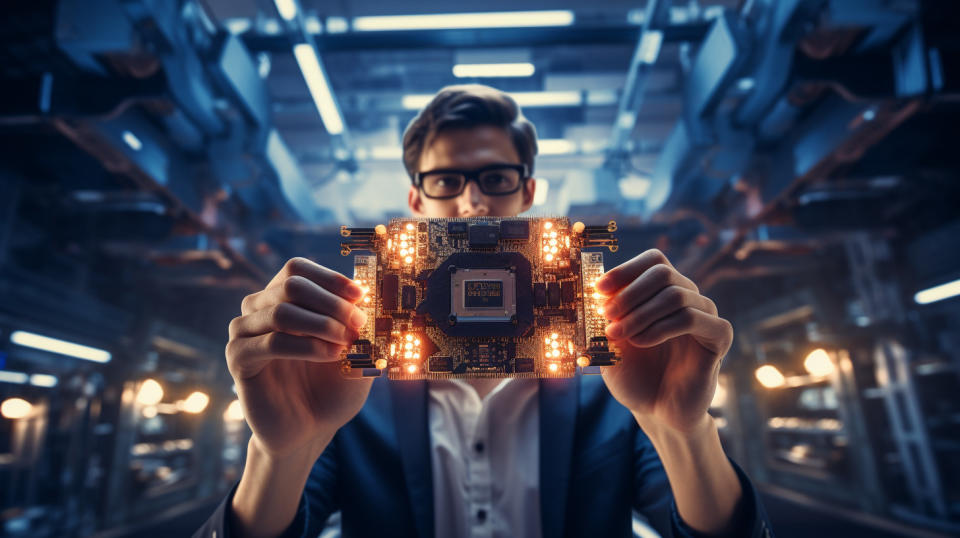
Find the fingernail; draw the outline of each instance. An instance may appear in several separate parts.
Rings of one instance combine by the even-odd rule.
[[[355,309],[350,318],[350,325],[358,329],[362,328],[366,323],[367,319],[367,315],[361,310]]]
[[[608,338],[615,339],[619,338],[622,332],[622,324],[614,322],[608,325],[605,330]]]

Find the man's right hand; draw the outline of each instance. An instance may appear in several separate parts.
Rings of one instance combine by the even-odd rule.
[[[347,379],[340,374],[337,361],[342,350],[358,337],[358,329],[366,322],[366,314],[354,304],[362,298],[364,291],[347,277],[304,258],[290,259],[265,289],[243,298],[241,315],[230,322],[226,356],[229,370],[235,382],[246,420],[253,433],[253,440],[269,457],[280,458],[306,450],[319,453],[336,431],[358,413],[366,400],[372,383],[372,379]]]

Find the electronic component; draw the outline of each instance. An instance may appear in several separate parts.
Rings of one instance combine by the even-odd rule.
[[[602,253],[582,249],[601,246],[616,251],[615,224],[588,227],[565,218],[502,218],[485,217],[472,219],[396,219],[374,228],[342,228],[341,254],[347,255],[353,250],[369,250],[373,254],[355,256],[355,277],[369,293],[361,300],[368,310],[368,322],[361,335],[341,356],[341,371],[347,376],[376,376],[385,371],[393,379],[435,379],[453,377],[571,377],[579,367],[586,373],[599,373],[602,366],[614,366],[619,360],[617,352],[603,335],[606,324],[601,308],[602,298],[592,286],[604,270]]]

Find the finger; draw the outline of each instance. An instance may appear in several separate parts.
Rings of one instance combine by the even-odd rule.
[[[350,279],[341,274],[302,257],[296,257],[288,261],[284,266],[271,280],[263,291],[251,295],[244,299],[244,305],[248,304],[248,298],[253,302],[255,297],[266,291],[279,286],[283,286],[290,277],[302,277],[335,294],[351,302],[356,302],[364,295],[364,291]],[[254,310],[242,308],[242,313],[247,314]]]
[[[332,317],[347,326],[356,329],[363,327],[367,320],[366,313],[349,301],[337,295],[304,277],[295,275],[287,278],[281,284],[249,296],[244,302],[243,308],[249,315],[262,310],[269,310],[280,304],[289,303],[296,305],[316,313]]]
[[[659,249],[649,249],[626,262],[608,271],[597,280],[597,290],[606,295],[610,295],[628,285],[640,275],[655,265],[664,265],[672,269],[673,267],[667,257]]]
[[[611,297],[604,302],[604,315],[607,319],[616,320],[624,315],[634,307],[647,301],[663,289],[670,286],[679,286],[697,293],[699,292],[695,284],[670,265],[662,264],[654,264]]]
[[[712,301],[696,292],[681,286],[671,285],[662,289],[648,300],[638,305],[629,305],[630,310],[618,320],[611,323],[606,327],[606,334],[610,339],[615,340],[626,338],[641,332],[658,320],[686,307],[694,308],[713,315],[717,314],[716,307]]]
[[[310,337],[274,332],[253,337],[231,340],[227,346],[227,356],[228,368],[234,377],[249,378],[258,373],[270,360],[300,360],[319,363],[336,362],[345,346]]]
[[[350,345],[358,337],[358,332],[329,316],[316,313],[290,303],[282,303],[270,308],[261,310],[249,315],[236,318],[230,325],[230,338],[248,337],[266,334],[270,332],[280,332],[293,335],[308,336],[343,345]]]
[[[651,347],[659,345],[673,338],[684,335],[690,335],[706,349],[718,355],[724,355],[729,349],[733,333],[731,324],[726,320],[694,308],[686,307],[658,320],[641,332],[629,337],[629,343],[638,347]]]

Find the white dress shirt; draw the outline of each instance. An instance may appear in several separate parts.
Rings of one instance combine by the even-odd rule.
[[[541,520],[539,486],[539,411],[537,379],[503,379],[482,401],[472,386],[460,380],[430,381],[428,412],[430,433],[435,537],[508,537],[519,536],[536,538],[541,536]]]

